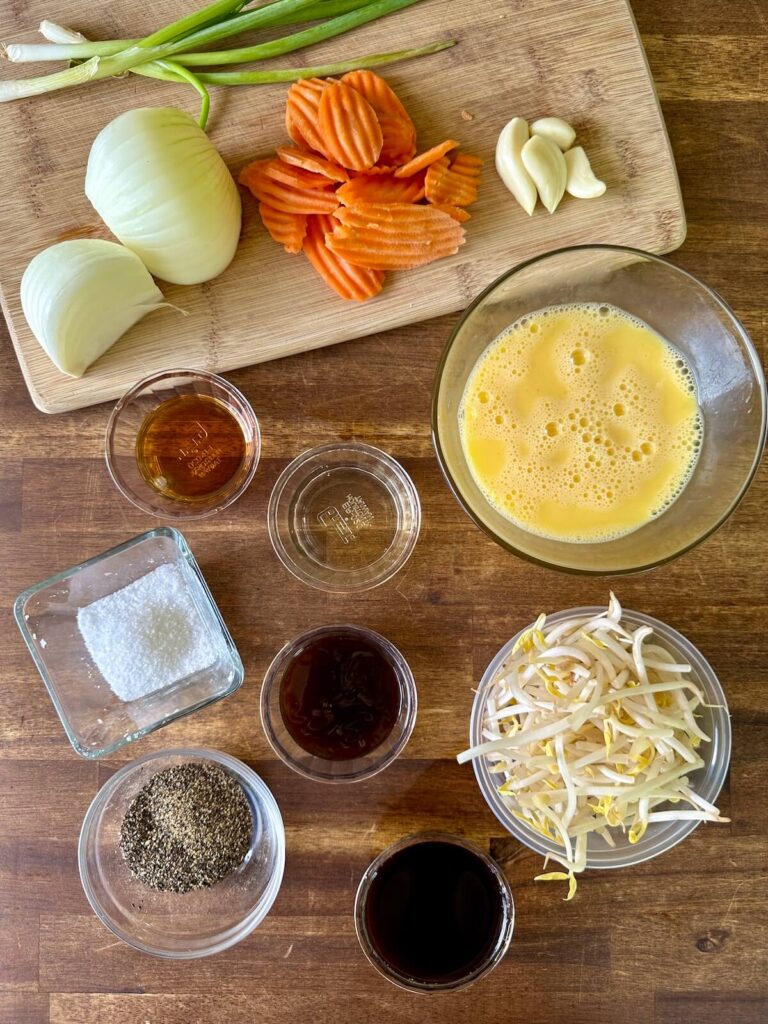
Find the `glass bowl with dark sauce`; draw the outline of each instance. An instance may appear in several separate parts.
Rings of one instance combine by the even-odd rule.
[[[392,762],[406,745],[415,723],[417,700],[415,683],[410,668],[400,652],[389,640],[366,628],[349,625],[330,625],[311,630],[285,645],[272,662],[266,674],[261,693],[261,719],[270,746],[289,767],[308,778],[333,783],[358,781],[376,774]]]
[[[428,832],[407,836],[383,851],[366,870],[359,885],[355,903],[355,926],[366,959],[391,982],[410,991],[431,992],[463,988],[489,973],[503,959],[511,941],[514,924],[514,904],[509,884],[496,862],[474,844],[458,836],[439,832]]]

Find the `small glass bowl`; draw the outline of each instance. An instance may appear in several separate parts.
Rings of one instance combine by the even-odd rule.
[[[454,990],[467,987],[490,973],[500,962],[509,948],[513,936],[515,915],[513,895],[507,879],[496,862],[475,844],[459,836],[442,832],[420,832],[403,838],[381,852],[372,862],[363,874],[356,893],[354,912],[356,933],[364,954],[370,963],[389,981],[401,988],[415,992],[428,993]],[[379,870],[391,856],[413,845],[432,841],[437,841],[454,844],[467,850],[481,859],[497,879],[503,903],[503,917],[497,942],[486,960],[465,976],[442,982],[423,982],[402,974],[380,955],[366,927],[365,908],[371,885]]]
[[[241,659],[199,568],[183,536],[174,528],[160,526],[29,588],[18,597],[14,605],[15,618],[75,752],[86,758],[100,758],[179,718],[227,696],[239,688],[245,676]],[[180,570],[203,623],[220,655],[213,665],[160,690],[130,702],[121,701],[112,691],[89,655],[77,623],[78,609],[117,591],[165,563],[175,564]]]
[[[269,501],[268,522],[271,543],[281,562],[295,577],[310,586],[330,592],[351,592],[371,589],[389,580],[401,569],[411,555],[419,535],[421,515],[418,493],[406,471],[385,452],[366,444],[351,442],[342,444],[327,444],[305,452],[288,465],[276,482]]]
[[[407,744],[415,724],[417,709],[417,690],[410,668],[400,652],[389,640],[369,629],[352,625],[330,625],[317,628],[304,633],[287,643],[276,655],[268,669],[262,686],[260,702],[261,721],[270,746],[286,765],[304,777],[325,783],[344,783],[357,782],[371,777],[384,769],[397,758]],[[400,690],[400,706],[398,716],[392,730],[380,745],[363,756],[349,760],[337,761],[321,758],[309,753],[296,743],[284,724],[280,707],[280,686],[288,666],[308,645],[325,636],[338,636],[339,634],[360,638],[377,646],[389,661],[396,673]]]
[[[252,408],[242,393],[222,377],[201,370],[175,369],[152,374],[136,384],[115,405],[107,426],[105,451],[108,470],[116,486],[129,501],[144,511],[159,517],[181,520],[201,519],[225,509],[240,497],[251,483],[259,461],[261,443],[258,421]],[[224,486],[210,495],[188,500],[175,499],[156,490],[146,481],[138,466],[136,449],[139,432],[147,417],[163,403],[176,396],[191,394],[204,395],[218,400],[235,416],[242,430],[245,443],[245,455],[238,471]],[[190,425],[190,442],[195,451],[188,453],[180,450],[180,457],[190,459],[194,457],[200,443],[199,434],[195,433]]]
[[[274,797],[260,777],[241,761],[217,751],[204,749],[173,749],[145,755],[119,770],[99,790],[86,813],[80,833],[78,859],[81,882],[92,909],[105,926],[126,944],[140,951],[169,959],[194,959],[220,952],[242,940],[258,926],[270,909],[281,886],[285,857],[285,839],[282,819]],[[120,828],[131,801],[155,773],[189,762],[213,762],[226,771],[241,785],[251,808],[254,824],[250,848],[240,866],[212,887],[183,893],[158,892],[145,885],[130,872],[119,847]]]
[[[612,245],[583,245],[550,252],[512,268],[481,293],[466,310],[447,343],[436,374],[432,411],[433,438],[437,457],[450,488],[473,521],[503,547],[521,557],[545,567],[583,574],[621,574],[649,569],[673,560],[702,542],[728,519],[742,499],[758,467],[766,437],[766,385],[760,359],[744,328],[721,297],[690,274],[663,259],[638,250]],[[665,512],[628,534],[600,543],[573,543],[536,535],[514,524],[488,501],[473,477],[462,445],[459,412],[466,385],[479,357],[500,333],[523,315],[553,305],[585,302],[611,303],[641,319],[684,354],[694,373],[703,423],[703,441],[698,461],[682,493]]]
[[[703,706],[696,712],[702,729],[711,737],[711,743],[702,743],[698,752],[706,762],[704,767],[690,773],[692,789],[709,802],[715,803],[727,776],[731,750],[731,723],[724,691],[713,669],[696,647],[669,625],[642,613],[623,608],[622,620],[634,627],[645,625],[651,627],[663,646],[681,662],[692,665],[690,679],[702,689],[709,706]],[[694,820],[651,823],[642,838],[634,845],[618,828],[611,831],[616,845],[612,848],[600,836],[589,834],[586,868],[609,869],[632,866],[660,855],[684,840],[701,823]],[[473,759],[473,767],[482,795],[501,824],[523,844],[544,856],[563,852],[563,848],[541,836],[511,813],[513,802],[498,793],[499,776],[490,774],[487,757]],[[486,670],[475,695],[470,722],[470,747],[483,742],[482,729],[487,693],[502,672],[516,642],[529,626],[519,632],[501,648]],[[563,610],[547,617],[545,630],[567,618],[594,615],[604,609],[594,606]]]

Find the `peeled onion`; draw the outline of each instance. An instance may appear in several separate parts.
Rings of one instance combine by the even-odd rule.
[[[241,201],[235,182],[217,150],[191,116],[175,108],[140,108],[123,113],[107,125],[95,139],[89,157],[84,193],[114,235],[141,259],[153,276],[177,284],[198,284],[218,276],[230,263],[237,247],[241,225]]]

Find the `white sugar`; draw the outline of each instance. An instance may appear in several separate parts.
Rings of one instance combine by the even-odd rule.
[[[181,571],[175,564],[163,564],[129,585],[78,610],[77,623],[86,647],[97,668],[117,697],[124,701],[132,701],[159,690],[212,665],[221,653],[193,600]]]

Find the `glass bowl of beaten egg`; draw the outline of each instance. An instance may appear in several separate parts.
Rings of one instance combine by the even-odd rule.
[[[504,274],[470,305],[449,339],[437,372],[432,411],[433,438],[439,463],[455,496],[476,524],[507,550],[546,567],[584,574],[619,574],[654,568],[690,550],[725,522],[741,500],[759,464],[766,433],[766,385],[759,357],[744,328],[720,296],[688,273],[659,257],[618,246],[596,245],[562,249],[533,259]]]

